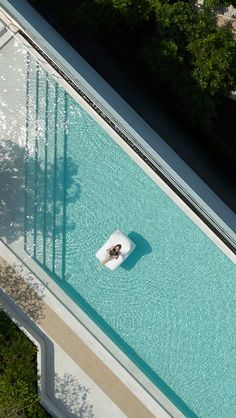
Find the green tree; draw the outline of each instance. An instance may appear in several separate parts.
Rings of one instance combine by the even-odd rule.
[[[235,41],[232,33],[228,28],[218,28],[216,15],[212,12],[212,8],[217,6],[236,5],[236,0],[204,0],[204,7],[200,10],[194,9],[188,0],[67,0],[58,0],[57,8],[63,27],[67,26],[67,32],[69,40],[72,29],[75,30],[74,45],[79,43],[78,28],[83,28],[91,39],[99,39],[121,59],[129,66],[129,72],[133,72],[135,77],[144,84],[148,84],[153,96],[160,97],[160,90],[177,111],[182,114],[183,119],[198,133],[202,133],[209,139],[210,143],[221,135],[222,139],[226,134],[226,130],[217,131],[219,125],[217,120],[219,113],[223,116],[222,107],[224,95],[236,89],[235,54]],[[36,4],[38,0],[28,0]]]
[[[3,311],[0,311],[0,418],[21,418],[25,417],[36,418],[43,418],[49,416],[41,406],[38,401],[37,386],[37,368],[36,359],[37,349],[28,339],[6,315]]]
[[[174,87],[176,81],[179,76],[182,77],[181,71],[184,71],[184,67],[188,67],[186,46],[193,26],[195,24],[197,13],[193,11],[191,6],[182,1],[172,4],[164,3],[157,1],[152,5],[155,11],[156,23],[155,31],[140,49],[138,53],[147,65],[147,69],[153,74],[153,80],[168,82]]]
[[[236,0],[204,0],[204,6],[207,7],[211,8],[218,7],[222,6],[225,7],[232,5],[232,6],[236,6]]]
[[[193,68],[192,75],[201,90],[206,91],[212,96],[221,93],[229,93],[231,90],[236,88],[236,44],[230,31],[225,28],[218,28],[206,34],[204,34],[197,28],[194,34],[191,38],[187,48],[191,55],[191,61]]]
[[[160,82],[166,84],[166,91],[170,90],[172,94],[172,102],[177,104],[178,110],[194,128],[200,128],[204,134],[213,135],[220,97],[236,87],[236,44],[230,29],[220,28],[216,25],[215,16],[208,10],[204,10],[200,13],[195,10],[187,3],[180,1],[172,4],[158,1],[155,5],[156,19],[156,32],[146,45],[140,50],[139,55],[149,74],[150,83],[158,90]]]

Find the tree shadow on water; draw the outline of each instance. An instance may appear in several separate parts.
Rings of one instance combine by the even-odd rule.
[[[10,140],[2,140],[0,146],[0,236],[4,238],[7,243],[12,243],[29,232],[32,232],[35,225],[34,220],[35,215],[41,220],[45,210],[44,205],[44,199],[42,192],[45,182],[51,186],[47,188],[46,200],[47,204],[46,210],[47,234],[51,233],[55,220],[55,216],[61,220],[63,216],[63,205],[76,201],[80,195],[80,188],[76,177],[78,170],[77,166],[74,161],[68,156],[61,157],[57,159],[56,172],[56,181],[54,181],[55,169],[53,162],[47,162],[45,174],[45,166],[44,161],[39,158],[35,159],[35,155],[29,155],[26,159],[26,150],[18,144]],[[25,178],[26,172],[28,180],[26,197],[31,203],[28,205],[27,222],[24,222],[25,210]],[[40,220],[37,224],[37,233],[45,233],[44,223]],[[39,191],[37,197],[38,201],[35,204],[35,187],[34,180],[37,176],[37,189],[41,190],[41,197]],[[74,224],[70,223],[67,227],[67,231],[74,229]],[[61,230],[57,228],[54,234],[60,234]],[[56,183],[56,198],[53,186]],[[64,190],[66,187],[66,202]]]
[[[136,245],[136,247],[133,252],[124,262],[121,267],[125,270],[129,271],[134,268],[136,264],[140,261],[140,259],[146,255],[151,253],[152,252],[152,248],[151,246],[145,238],[139,234],[133,231],[128,234],[128,236]]]

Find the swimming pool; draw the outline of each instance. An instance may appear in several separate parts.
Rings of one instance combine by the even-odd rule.
[[[36,62],[29,54],[24,57],[28,63],[27,104],[26,109],[27,131],[25,171],[26,189],[24,207],[24,234],[26,250],[74,300],[78,302],[156,384],[162,388],[189,416],[194,415],[205,417],[234,417],[236,413],[234,398],[236,370],[236,314],[235,310],[236,292],[235,283],[236,267],[223,253],[113,140],[91,116],[77,103]],[[94,255],[109,235],[119,227],[133,239],[137,246],[136,252],[116,271],[112,272],[104,268],[98,273],[95,268],[97,263]]]

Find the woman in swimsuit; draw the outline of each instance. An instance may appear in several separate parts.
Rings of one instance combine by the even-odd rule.
[[[101,268],[104,265],[114,258],[118,259],[119,256],[121,252],[121,244],[118,244],[106,250],[107,252],[107,254],[104,260],[97,266],[97,270]]]

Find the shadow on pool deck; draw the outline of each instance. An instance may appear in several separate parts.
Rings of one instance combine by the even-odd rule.
[[[43,402],[43,406],[46,406],[45,401],[47,395],[53,403],[55,409],[51,411],[47,401],[47,410],[51,413],[62,412],[64,417],[71,418],[86,416],[86,418],[95,418],[95,414],[93,410],[93,406],[90,402],[89,395],[90,390],[80,383],[76,376],[66,372],[67,369],[65,365],[63,375],[59,375],[55,369],[55,354],[54,345],[49,336],[38,326],[45,321],[48,322],[44,299],[45,295],[45,288],[39,283],[30,283],[33,277],[29,272],[25,281],[26,273],[18,264],[18,272],[0,257],[0,304],[2,309],[12,318],[16,319],[34,338],[40,346],[41,350],[41,398]]]
[[[139,234],[133,231],[128,234],[128,236],[136,245],[136,247],[132,254],[125,260],[121,267],[125,270],[129,271],[134,268],[134,267],[142,257],[152,252],[152,248],[148,242],[145,238]]]

